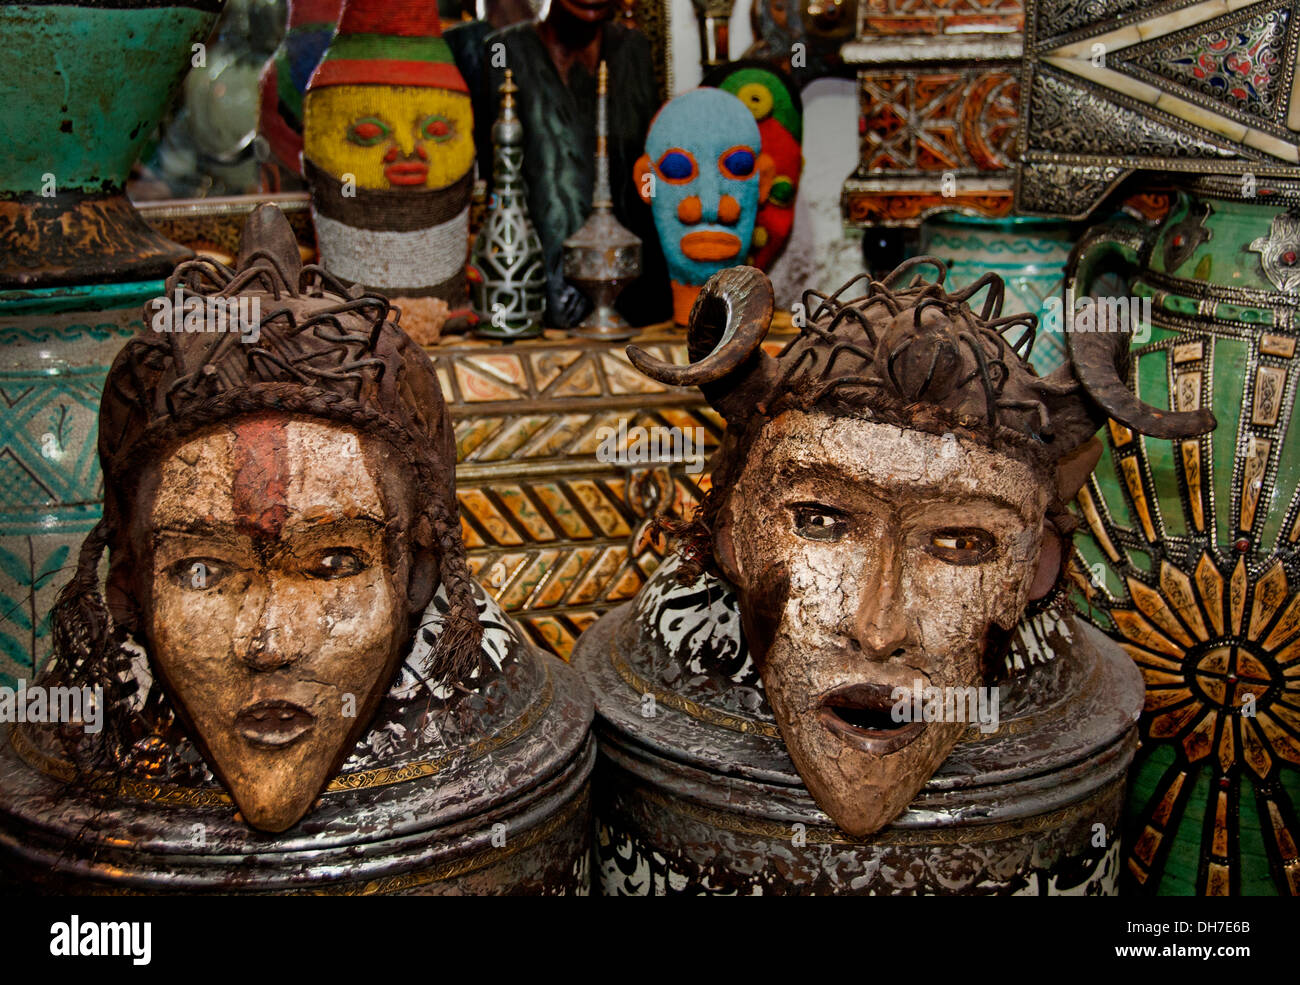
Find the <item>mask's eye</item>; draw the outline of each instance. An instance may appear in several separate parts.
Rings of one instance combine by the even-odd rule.
[[[771,90],[760,82],[750,82],[739,87],[735,94],[751,111],[757,121],[761,121],[771,114],[774,100]]]
[[[169,570],[170,577],[183,589],[190,591],[205,591],[214,587],[226,578],[232,569],[226,562],[207,557],[184,558],[172,564]]]
[[[756,156],[752,150],[746,147],[736,147],[724,153],[720,159],[720,168],[724,176],[735,179],[745,179],[753,174],[756,166]]]
[[[347,132],[347,139],[357,145],[365,147],[372,146],[386,139],[389,134],[389,128],[381,121],[375,118],[367,117],[358,120],[351,125]]]
[[[977,528],[953,528],[933,531],[928,536],[927,550],[934,556],[950,564],[963,565],[979,564],[993,554],[996,540],[988,532]]]
[[[656,165],[657,169],[662,177],[671,183],[684,183],[693,179],[696,175],[696,163],[693,157],[689,152],[678,149],[671,149],[663,154]]]
[[[303,570],[309,577],[326,580],[346,578],[360,573],[370,566],[368,560],[362,552],[353,549],[340,547],[322,550],[310,558]]]
[[[455,134],[455,125],[447,118],[437,114],[426,119],[421,126],[420,131],[423,137],[438,143],[444,142],[452,138]]]
[[[777,177],[773,182],[769,192],[769,201],[779,206],[786,206],[790,205],[795,195],[795,187],[793,182],[787,177],[783,175]]]
[[[847,531],[849,518],[843,511],[817,503],[802,503],[791,506],[794,530],[797,535],[804,539],[815,541],[828,541],[833,542],[841,540]]]

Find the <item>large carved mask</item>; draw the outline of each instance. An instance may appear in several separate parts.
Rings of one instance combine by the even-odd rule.
[[[100,753],[119,767],[138,772],[153,737],[180,726],[227,789],[247,823],[264,831],[285,831],[304,816],[368,725],[439,583],[447,587],[457,622],[434,660],[437,677],[464,680],[477,653],[478,627],[454,506],[452,430],[434,370],[426,355],[391,321],[386,300],[347,292],[319,268],[302,268],[292,233],[279,211],[265,206],[249,221],[237,271],[201,259],[178,267],[150,331],[127,344],[109,373],[101,409],[100,454],[106,481],[104,520],[88,540],[76,576],[55,609],[58,672],[72,681],[102,683],[113,696],[119,633],[143,646],[157,693],[116,696]],[[97,562],[102,546],[110,548],[106,603],[98,593]]]
[[[739,592],[746,638],[791,757],[815,800],[841,828],[856,837],[874,833],[904,810],[958,741],[968,724],[960,720],[899,720],[898,694],[987,686],[1001,645],[1033,599],[1046,597],[1061,577],[1072,523],[1065,508],[1092,469],[1101,448],[1092,436],[1108,414],[1142,432],[1167,438],[1205,432],[1215,424],[1208,413],[1166,414],[1140,403],[1125,386],[1128,336],[1114,331],[1070,338],[1072,363],[1047,378],[1037,378],[1026,360],[1033,335],[1033,315],[1000,317],[1003,283],[993,274],[964,291],[948,293],[941,262],[919,257],[847,301],[852,282],[828,298],[808,291],[809,324],[776,358],[760,348],[773,311],[770,284],[753,267],[728,270],[709,281],[691,313],[690,366],[672,366],[631,348],[633,363],[656,380],[677,385],[696,384],[728,423],[714,469],[714,486],[684,550],[686,575],[713,564]],[[937,280],[903,279],[928,265],[938,270]],[[969,302],[982,289],[989,292],[979,312]]]

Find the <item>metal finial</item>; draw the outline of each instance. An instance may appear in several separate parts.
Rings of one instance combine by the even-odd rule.
[[[503,114],[508,114],[509,118],[513,119],[515,105],[514,94],[518,92],[518,87],[514,84],[512,69],[506,68],[504,75],[504,81],[499,90],[502,97],[501,109]]]
[[[580,287],[593,303],[593,309],[583,322],[571,330],[572,334],[588,338],[617,339],[631,337],[637,333],[612,306],[622,288],[641,274],[641,241],[621,224],[614,215],[609,172],[607,115],[608,65],[602,60],[598,72],[595,171],[592,210],[582,227],[564,242],[563,270],[566,278]]]
[[[607,108],[608,74],[607,62],[603,60],[599,63],[597,96],[598,94],[596,137],[596,179],[593,194],[593,210],[612,210],[612,198],[609,174],[607,132]]]

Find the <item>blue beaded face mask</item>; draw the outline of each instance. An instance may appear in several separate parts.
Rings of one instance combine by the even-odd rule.
[[[744,262],[750,248],[758,206],[766,196],[770,168],[766,157],[760,153],[760,134],[752,113],[733,95],[720,89],[702,88],[686,92],[667,103],[654,119],[647,138],[646,153],[637,163],[638,186],[644,199],[650,204],[671,277],[678,284],[698,287],[718,270]]]

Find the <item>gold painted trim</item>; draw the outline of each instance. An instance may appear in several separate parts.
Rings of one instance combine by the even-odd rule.
[[[554,696],[554,686],[549,667],[543,665],[545,680],[536,700],[529,705],[522,716],[491,735],[483,737],[461,750],[435,758],[394,766],[379,767],[338,776],[325,787],[323,794],[341,793],[393,785],[434,776],[453,761],[473,762],[484,755],[512,742],[531,728],[549,708]],[[233,801],[224,790],[195,788],[96,773],[90,776],[90,789],[111,790],[130,799],[172,806],[195,807],[233,806]],[[77,770],[71,763],[38,750],[21,728],[10,729],[10,742],[16,752],[31,768],[65,782],[75,782],[78,778]]]
[[[1115,796],[1117,791],[1122,791],[1125,778],[1122,773],[1080,802],[1058,810],[1024,819],[1000,821],[951,829],[938,828],[921,831],[887,827],[868,839],[855,839],[834,827],[807,825],[802,835],[808,843],[868,847],[944,844],[968,845],[1001,840],[1021,834],[1057,829],[1070,820],[1094,816],[1100,803]],[[785,824],[707,807],[661,793],[638,783],[635,787],[635,795],[674,813],[711,826],[736,833],[784,841],[793,838],[795,821]]]

